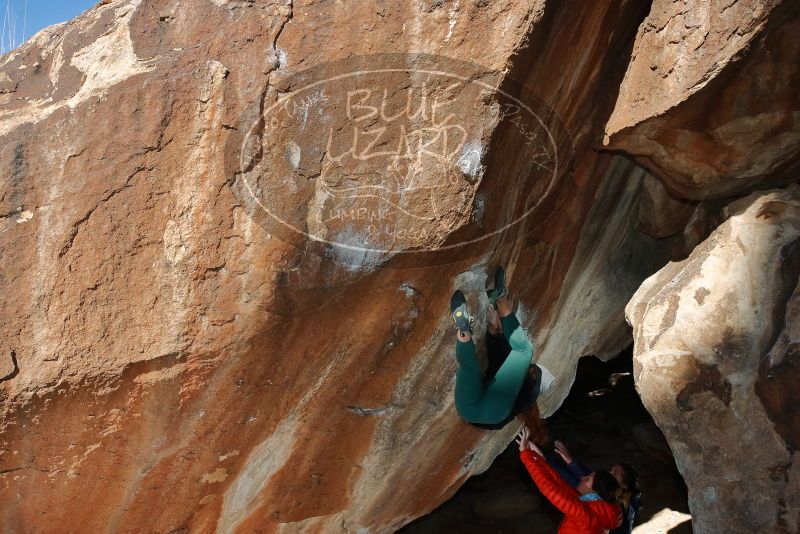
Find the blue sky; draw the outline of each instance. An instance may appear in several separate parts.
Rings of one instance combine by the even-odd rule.
[[[44,27],[71,19],[94,5],[98,0],[0,0],[0,19],[3,23],[1,35],[3,39],[0,48],[2,52],[6,52],[22,43],[26,39]]]

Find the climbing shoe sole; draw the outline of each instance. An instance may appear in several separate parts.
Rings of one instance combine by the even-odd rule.
[[[459,289],[452,294],[450,305],[451,315],[459,331],[463,334],[470,332],[470,318],[465,297]]]

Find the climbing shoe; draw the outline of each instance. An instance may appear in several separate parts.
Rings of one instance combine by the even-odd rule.
[[[464,295],[459,289],[452,294],[450,303],[451,315],[460,333],[465,334],[470,332],[471,319],[467,307],[467,303]]]
[[[494,288],[487,290],[487,295],[492,306],[496,306],[497,300],[506,296],[505,275],[504,267],[497,267],[494,277]]]

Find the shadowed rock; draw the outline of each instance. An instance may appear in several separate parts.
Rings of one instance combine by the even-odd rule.
[[[645,404],[669,440],[679,468],[688,485],[695,532],[796,532],[797,489],[800,478],[797,388],[800,378],[792,339],[799,318],[796,313],[800,262],[800,187],[794,185],[785,189],[754,193],[725,207],[725,221],[682,262],[672,263],[645,281],[626,308],[626,315],[634,330],[634,359],[636,386]]]

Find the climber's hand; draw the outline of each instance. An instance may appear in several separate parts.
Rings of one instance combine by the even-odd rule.
[[[519,451],[521,452],[525,450],[530,448],[529,438],[530,432],[527,426],[523,426],[518,432],[516,436],[516,442],[519,446]]]
[[[566,447],[563,442],[556,440],[554,446],[555,444],[555,452],[561,456],[565,463],[570,464],[573,460],[573,459],[570,453]]]
[[[528,442],[528,449],[536,453],[541,456],[544,456],[542,451],[541,450],[537,445],[532,442]]]

